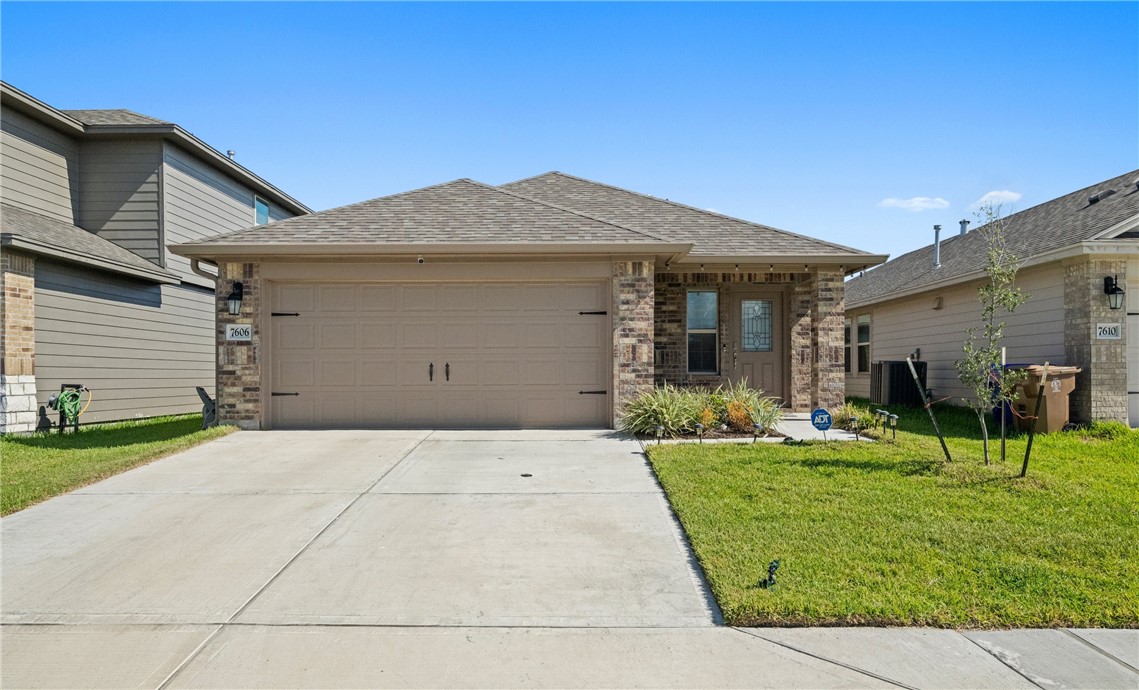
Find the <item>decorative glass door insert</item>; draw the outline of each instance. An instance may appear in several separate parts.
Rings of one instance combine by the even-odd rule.
[[[741,329],[742,351],[747,352],[771,352],[773,347],[773,321],[772,300],[764,299],[742,299],[741,304]]]

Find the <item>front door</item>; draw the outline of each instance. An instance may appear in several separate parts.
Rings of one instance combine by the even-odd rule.
[[[783,294],[776,292],[750,292],[736,294],[733,300],[733,310],[731,335],[732,361],[733,366],[731,376],[734,383],[745,379],[750,387],[761,389],[765,394],[785,400],[784,371],[785,356],[784,351],[785,330],[783,312]]]

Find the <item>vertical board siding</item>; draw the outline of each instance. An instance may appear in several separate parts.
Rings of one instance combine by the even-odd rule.
[[[166,414],[200,412],[202,406],[194,388],[201,385],[214,395],[214,300],[211,292],[190,286],[157,285],[85,269],[81,267],[41,260],[37,264],[35,286],[36,312],[36,378],[40,405],[63,383],[83,383],[92,389],[94,402],[82,419],[84,423],[109,421]]]
[[[921,348],[921,358],[928,363],[927,383],[937,399],[951,397],[956,405],[968,393],[957,378],[955,363],[961,356],[967,328],[980,326],[980,305],[977,289],[981,281],[974,282],[865,308],[855,308],[848,311],[853,320],[858,314],[871,313],[871,361],[902,360],[917,348]],[[1006,322],[1004,343],[1010,363],[1065,363],[1064,328],[1064,271],[1058,262],[1049,265],[1022,270],[1016,284],[1032,296],[1016,312],[1001,319]],[[870,375],[857,376],[851,374],[846,377],[848,395],[870,396]],[[942,297],[942,309],[934,310],[934,300]]]
[[[79,145],[76,141],[5,106],[0,113],[0,198],[4,202],[32,212],[74,223],[77,210]]]
[[[160,243],[159,222],[159,172],[161,144],[156,141],[115,140],[84,142],[81,149],[78,225],[158,265],[162,265],[163,251]]]
[[[254,192],[206,163],[177,147],[167,143],[163,159],[163,173],[164,195],[163,204],[165,239],[167,245],[187,242],[250,227],[255,225]],[[191,272],[188,259],[169,254],[167,267],[181,276],[186,281],[204,285],[209,283]],[[278,220],[291,217],[289,212],[270,204],[270,220]]]

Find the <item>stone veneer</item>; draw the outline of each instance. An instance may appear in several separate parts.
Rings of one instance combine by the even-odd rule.
[[[37,394],[35,378],[35,312],[34,291],[35,257],[5,250],[0,256],[0,433],[35,431],[37,421]]]
[[[1126,423],[1128,419],[1127,378],[1127,348],[1126,309],[1111,310],[1103,290],[1104,276],[1116,276],[1120,285],[1127,285],[1127,257],[1094,257],[1085,255],[1064,261],[1065,281],[1065,354],[1068,365],[1081,367],[1084,371],[1077,376],[1076,387],[1070,397],[1070,415],[1073,421],[1118,420]],[[1094,331],[1096,323],[1110,323],[1123,325],[1121,340],[1096,340]],[[1126,299],[1137,299],[1134,295],[1127,294]]]
[[[615,427],[624,404],[646,390],[651,390],[654,384],[653,347],[654,331],[654,261],[615,261],[613,265],[612,280],[613,326],[613,361],[614,423]]]
[[[788,357],[790,385],[788,405],[793,411],[802,412],[821,406],[833,409],[843,403],[845,390],[843,362],[844,284],[840,270],[820,269],[813,273],[727,272],[718,271],[682,272],[661,272],[656,275],[655,364],[655,382],[676,385],[717,385],[727,381],[727,376],[691,374],[687,372],[686,294],[688,290],[716,288],[720,296],[718,302],[721,343],[730,339],[731,308],[730,289],[734,287],[788,287],[790,343]],[[722,347],[720,372],[731,370],[731,354]]]
[[[244,429],[260,429],[262,420],[261,362],[261,330],[260,317],[262,288],[259,263],[219,263],[216,302],[217,371],[216,376],[217,415],[218,424],[232,424]],[[226,342],[226,325],[232,323],[251,323],[253,327],[252,341]],[[227,299],[235,282],[242,282],[244,287],[241,311],[235,316],[228,313]]]

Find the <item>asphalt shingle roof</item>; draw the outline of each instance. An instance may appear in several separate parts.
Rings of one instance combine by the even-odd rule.
[[[1105,230],[1139,214],[1139,169],[1102,182],[1005,217],[1005,237],[1008,248],[1020,261],[1094,238]],[[881,300],[895,293],[974,273],[984,267],[986,253],[984,235],[975,229],[963,236],[955,235],[941,240],[940,268],[933,268],[933,244],[896,258],[846,283],[847,307]],[[1109,190],[1116,192],[1093,204],[1089,203],[1089,198]]]
[[[165,273],[160,267],[119,246],[93,233],[60,220],[40,215],[5,203],[0,203],[0,234],[24,238],[47,246],[63,249],[82,257],[115,264],[130,269],[147,273]]]
[[[722,256],[789,255],[794,256],[871,255],[863,251],[667,200],[631,191],[554,171],[500,186],[505,189],[564,207],[580,210],[623,226],[662,236],[672,241],[695,244],[689,257]]]
[[[106,125],[167,125],[171,123],[125,109],[81,109],[79,110],[66,110],[60,111],[87,125],[95,126]]]
[[[627,228],[498,188],[467,179],[450,182],[212,237],[190,243],[194,245],[323,243],[328,244],[388,243],[393,244],[442,243],[492,243],[515,244],[538,243],[665,243],[663,239],[652,234]]]

